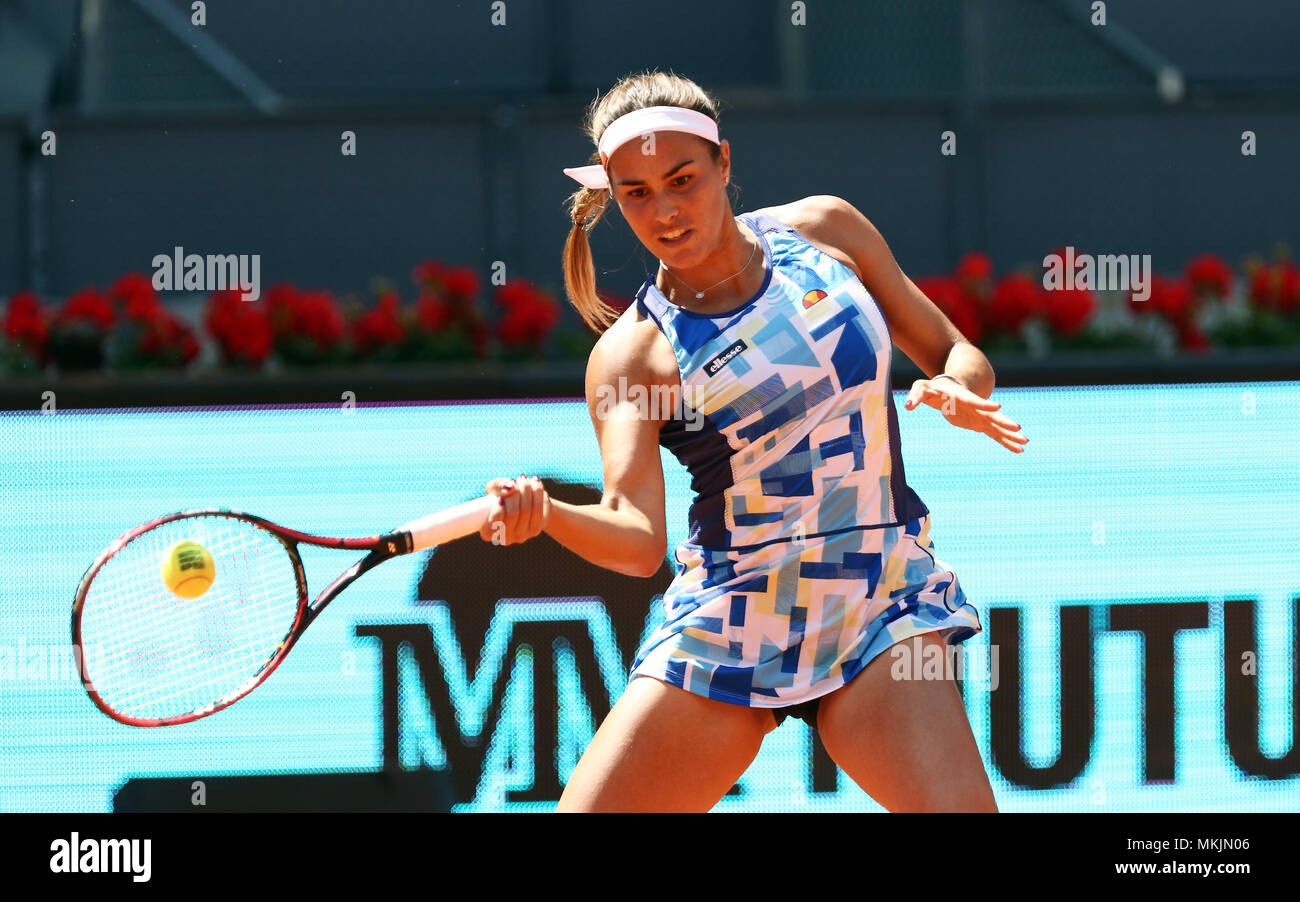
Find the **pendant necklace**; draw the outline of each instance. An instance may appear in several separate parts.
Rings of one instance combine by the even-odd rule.
[[[702,299],[707,291],[711,290],[724,282],[734,278],[747,270],[757,251],[758,246],[756,243],[751,252],[751,256],[745,265],[741,270],[731,276],[727,277],[711,286],[701,291],[697,291],[665,266],[661,260],[660,267],[674,276],[680,282],[695,293],[695,299]]]

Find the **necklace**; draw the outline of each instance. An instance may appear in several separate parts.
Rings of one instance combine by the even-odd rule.
[[[660,268],[672,275],[679,281],[694,292],[696,299],[702,299],[707,291],[711,290],[724,282],[734,278],[747,270],[755,255],[758,248],[757,242],[752,249],[750,258],[742,269],[733,275],[728,277],[701,291],[697,291],[693,287],[688,285],[681,277],[673,273],[660,261]]]

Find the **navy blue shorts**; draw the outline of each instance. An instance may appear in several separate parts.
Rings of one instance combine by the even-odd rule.
[[[780,726],[786,717],[792,716],[802,720],[810,726],[814,731],[817,729],[816,718],[818,707],[822,697],[819,697],[810,701],[794,705],[774,708],[771,709],[775,717],[777,726]]]

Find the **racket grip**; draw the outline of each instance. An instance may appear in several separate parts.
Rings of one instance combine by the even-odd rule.
[[[413,552],[425,549],[478,532],[486,520],[495,501],[495,496],[485,495],[404,524],[398,531],[411,534]]]

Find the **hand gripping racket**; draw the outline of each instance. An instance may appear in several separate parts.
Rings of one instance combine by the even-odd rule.
[[[309,625],[334,598],[362,574],[394,556],[420,551],[479,531],[496,498],[486,495],[406,524],[388,534],[358,538],[321,537],[289,529],[250,514],[224,509],[188,510],[167,515],[126,532],[107,547],[83,575],[74,600],[71,622],[73,647],[80,654],[82,683],[91,699],[109,718],[133,726],[161,726],[195,721],[231,705],[260,685],[280,664]],[[160,565],[177,542],[193,541],[211,554],[211,585],[197,597],[182,597],[166,585]],[[369,552],[326,587],[310,604],[298,544]]]

